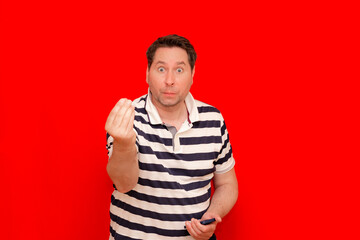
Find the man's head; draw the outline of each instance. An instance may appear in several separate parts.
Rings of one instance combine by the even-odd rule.
[[[196,54],[194,49],[188,40],[182,37],[175,35],[170,35],[158,39],[150,46],[147,52],[148,62],[148,66],[146,74],[146,80],[149,85],[150,92],[152,93],[152,102],[158,107],[175,108],[182,105],[190,90],[195,72],[195,66]]]
[[[153,62],[155,53],[158,48],[165,47],[178,47],[183,49],[187,52],[188,58],[189,63],[192,71],[194,68],[197,56],[194,48],[191,44],[189,40],[181,36],[179,36],[175,34],[158,38],[148,49],[146,53],[148,64],[148,68],[149,70]]]

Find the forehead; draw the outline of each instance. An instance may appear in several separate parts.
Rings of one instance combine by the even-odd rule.
[[[153,61],[155,64],[159,61],[160,61],[171,64],[172,63],[180,62],[184,62],[187,64],[189,64],[188,55],[186,51],[186,50],[183,49],[178,47],[160,47],[155,52]]]

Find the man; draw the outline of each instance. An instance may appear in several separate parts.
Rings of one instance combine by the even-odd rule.
[[[214,233],[216,226],[231,209],[237,200],[237,184],[231,147],[223,117],[217,109],[194,99],[189,92],[192,84],[195,71],[196,52],[187,39],[176,35],[170,35],[158,39],[150,46],[147,52],[148,66],[146,74],[146,80],[149,86],[148,94],[133,101],[121,98],[110,113],[105,126],[108,136],[109,161],[107,167],[108,173],[115,186],[111,201],[110,214],[110,239],[142,239],[146,240],[177,239],[216,239]],[[213,218],[217,221],[204,226],[199,221]],[[211,180],[213,180],[215,190],[211,199]]]

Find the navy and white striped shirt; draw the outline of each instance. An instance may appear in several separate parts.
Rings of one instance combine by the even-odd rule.
[[[110,216],[110,239],[135,239],[158,240],[193,239],[184,227],[184,223],[192,218],[200,219],[209,206],[211,193],[211,181],[215,173],[219,174],[224,173],[232,169],[235,163],[226,127],[222,115],[216,108],[196,100],[189,93],[185,100],[189,114],[189,118],[174,135],[162,121],[155,107],[151,101],[150,93],[132,101],[135,108],[135,114],[134,129],[137,134],[136,142],[138,153],[138,158],[140,171],[137,185],[130,191],[126,193],[121,193],[115,189],[111,197]],[[109,158],[112,153],[112,137],[108,135],[107,144]]]

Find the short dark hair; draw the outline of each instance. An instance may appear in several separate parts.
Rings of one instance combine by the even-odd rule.
[[[158,38],[156,41],[151,44],[146,53],[148,64],[148,68],[150,69],[156,50],[161,47],[179,47],[183,49],[187,52],[189,63],[191,67],[191,70],[193,70],[196,61],[197,55],[194,48],[188,39],[185,38],[181,36],[175,35],[177,34],[171,34],[173,35],[169,35],[162,37]]]

